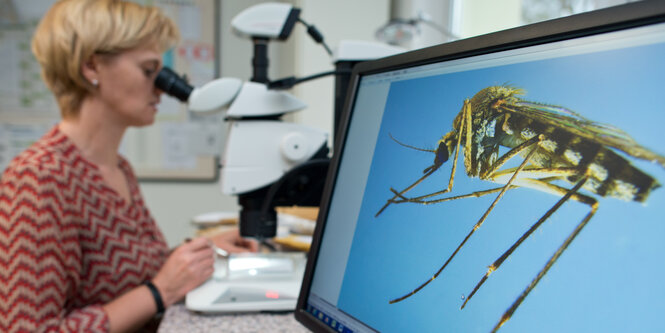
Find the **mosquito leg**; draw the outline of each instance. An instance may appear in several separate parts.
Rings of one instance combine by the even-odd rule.
[[[525,158],[504,187],[502,187],[500,192],[490,206],[468,234],[446,261],[442,267],[428,280],[406,295],[400,297],[389,301],[390,305],[403,300],[415,294],[439,276],[440,274],[451,261],[476,230],[479,229],[495,206],[505,193],[511,186],[512,182],[516,179],[521,169],[523,169],[537,149],[533,149]]]
[[[409,186],[398,193],[393,189],[391,187],[391,191],[395,193],[394,197],[386,201],[386,202],[382,208],[375,214],[375,217],[377,217],[392,203],[394,203],[394,200],[398,197],[403,197],[403,194],[407,192],[416,186],[433,173],[439,168],[433,168],[415,182]]]
[[[435,200],[425,201],[419,200],[423,197],[407,198],[403,196],[396,191],[393,191],[394,194],[402,200],[394,200],[393,203],[402,203],[406,202],[419,203],[425,205],[433,204],[447,201],[451,201],[461,199],[479,197],[489,194],[500,192],[505,186],[474,192],[468,194],[443,198]],[[520,186],[513,185],[508,189],[515,189]]]
[[[563,197],[552,207],[527,231],[505,252],[495,261],[488,267],[488,270],[481,280],[477,284],[472,291],[466,298],[461,307],[462,310],[467,303],[474,295],[491,274],[501,266],[501,265],[516,249],[525,240],[537,229],[556,211],[567,201],[572,198],[581,201],[575,194],[583,185],[587,178],[584,178],[576,184],[572,189],[567,191]],[[593,204],[588,200],[594,200],[585,196],[587,199],[587,204]]]
[[[541,270],[532,281],[502,316],[500,320],[493,329],[492,332],[496,332],[504,324],[510,319],[522,302],[535,287],[541,279],[548,271],[586,225],[598,209],[598,203],[594,201],[592,204],[589,212],[557,250]],[[589,177],[585,177],[582,181],[583,182]]]

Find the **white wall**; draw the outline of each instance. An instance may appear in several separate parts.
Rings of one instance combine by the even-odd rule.
[[[521,24],[521,0],[503,0],[499,1],[493,0],[458,0],[460,8],[460,35],[465,38],[500,30],[516,27]]]
[[[314,24],[324,36],[327,44],[334,49],[341,40],[356,40],[375,41],[374,34],[377,28],[386,23],[389,17],[389,0],[338,0],[332,1],[310,0],[299,0],[296,5],[302,9],[301,16],[310,24]],[[334,93],[334,78],[330,76],[304,83],[295,87],[292,92],[308,105],[307,109],[294,115],[294,121],[332,133],[333,121]],[[332,60],[321,45],[315,43],[307,34],[303,26],[299,25],[295,31],[295,48],[294,63],[296,76],[300,77],[335,69]]]

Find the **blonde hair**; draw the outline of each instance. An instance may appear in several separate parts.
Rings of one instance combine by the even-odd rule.
[[[63,118],[76,117],[82,101],[94,87],[82,76],[81,67],[94,54],[115,54],[143,45],[154,45],[160,53],[174,46],[179,41],[179,33],[176,25],[157,8],[141,6],[135,3],[118,0],[60,0],[50,8],[39,24],[32,39],[32,51],[41,66],[42,77],[57,99]]]

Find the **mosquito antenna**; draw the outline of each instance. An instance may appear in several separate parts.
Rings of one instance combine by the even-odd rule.
[[[432,149],[426,149],[413,146],[406,144],[398,140],[394,137],[393,137],[391,133],[389,133],[389,137],[398,144],[411,149],[419,151],[429,152],[436,153],[436,151]]]

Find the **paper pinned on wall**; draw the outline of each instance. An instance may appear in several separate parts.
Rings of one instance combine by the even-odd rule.
[[[191,169],[196,167],[196,155],[192,154],[191,144],[189,138],[191,137],[189,133],[193,133],[193,128],[191,124],[169,123],[162,123],[161,125],[163,156],[163,166],[168,169]]]
[[[192,128],[190,136],[190,149],[198,155],[204,155],[215,156],[220,154],[222,150],[221,138],[222,122],[221,117],[217,117],[205,116],[211,118],[208,122],[200,121],[189,122]]]
[[[30,43],[36,23],[55,0],[24,1],[14,0],[18,15],[22,18],[18,24],[0,26],[0,117],[0,168],[4,168],[11,158],[27,147],[25,143],[36,140],[55,123],[60,120],[60,112],[55,99],[41,79],[39,65],[30,51]],[[145,128],[131,128],[127,131],[120,148],[120,153],[129,159],[139,179],[160,180],[197,180],[211,181],[217,178],[217,157],[221,153],[222,129],[223,118],[208,118],[190,117],[185,105],[170,97],[162,94],[155,123]],[[214,38],[215,9],[220,0],[132,0],[140,4],[158,6],[179,26],[182,38],[180,44],[164,56],[164,63],[180,74],[186,74],[192,85],[199,86],[215,78],[215,61],[217,42]],[[17,124],[33,124],[34,138],[25,140]]]
[[[174,98],[164,95],[160,96],[160,102],[157,107],[158,111],[156,116],[158,120],[170,121],[174,121],[178,119],[183,117],[183,107],[181,103]]]
[[[53,96],[41,79],[39,65],[32,55],[30,48],[30,39],[35,26],[29,25],[21,25],[0,31],[0,78],[0,113],[10,114],[24,118],[28,116],[47,117],[58,116],[57,105]]]
[[[180,6],[178,13],[178,25],[180,28],[183,39],[187,39],[198,40],[201,38],[201,15],[200,8],[192,5],[188,6]]]

